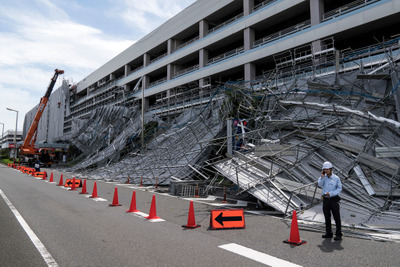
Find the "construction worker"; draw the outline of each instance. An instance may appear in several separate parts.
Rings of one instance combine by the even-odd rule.
[[[336,235],[334,239],[337,241],[342,239],[341,225],[340,210],[340,203],[339,205],[340,198],[340,194],[342,190],[342,186],[340,178],[332,173],[333,165],[329,162],[324,162],[322,167],[321,176],[318,180],[318,184],[323,190],[323,211],[325,219],[326,230],[324,235],[321,236],[324,238],[332,238],[333,236],[332,228],[331,223],[331,213],[332,213],[336,226]]]
[[[41,163],[39,159],[37,158],[35,162],[34,167],[36,172],[40,172],[40,165]]]

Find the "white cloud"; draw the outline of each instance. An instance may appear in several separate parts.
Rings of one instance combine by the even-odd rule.
[[[55,68],[64,69],[66,78],[77,82],[131,45],[134,41],[118,39],[103,34],[101,30],[73,22],[66,13],[46,0],[35,1],[40,5],[41,10],[20,6],[9,6],[0,10],[0,19],[9,25],[9,30],[0,32],[0,121],[6,124],[4,129],[15,129],[15,115],[4,108],[9,107],[20,111],[19,117],[18,128],[22,129],[24,114],[38,104],[45,92],[52,76]],[[62,84],[56,84],[56,88]]]
[[[64,69],[66,73],[58,79],[66,79],[78,82],[93,71],[133,44],[134,40],[121,39],[104,33],[101,29],[103,21],[96,21],[103,14],[109,23],[117,21],[124,23],[131,28],[134,34],[126,32],[126,36],[139,39],[196,0],[130,0],[101,2],[102,10],[98,9],[97,17],[89,20],[92,26],[85,25],[76,21],[87,21],[80,18],[74,18],[74,13],[70,10],[81,11],[89,8],[93,13],[97,7],[94,0],[92,6],[82,6],[85,2],[76,2],[72,0],[68,2],[45,0],[31,0],[1,1],[0,15],[0,121],[6,124],[5,129],[15,129],[15,114],[4,108],[8,107],[19,110],[19,129],[22,129],[24,115],[39,103],[40,99],[44,94],[52,76],[55,68]],[[110,26],[115,24],[107,24],[110,33]],[[58,82],[55,87],[61,86]],[[110,8],[106,9],[108,3]]]

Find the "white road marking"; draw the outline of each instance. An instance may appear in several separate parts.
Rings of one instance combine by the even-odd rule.
[[[108,200],[98,197],[96,197],[92,198],[91,195],[85,195],[86,198],[89,198],[95,201],[99,202],[103,201],[107,201]]]
[[[157,219],[149,219],[150,222],[162,222],[166,220],[159,218]]]
[[[278,267],[286,266],[295,267],[295,266],[299,267],[300,265],[295,264],[264,253],[259,252],[255,250],[239,245],[235,243],[230,243],[224,245],[218,246],[218,247],[237,254],[242,256],[269,266],[280,266]]]
[[[145,213],[138,211],[140,212],[133,212],[130,214],[137,216],[135,217],[145,218],[149,216],[150,215]],[[150,219],[147,221],[154,222],[161,222],[165,221],[164,219],[160,218],[156,219]]]
[[[33,231],[29,226],[21,215],[0,188],[0,194],[7,204],[12,212],[33,243],[37,249],[48,266],[55,266],[53,267],[59,266],[51,255]]]

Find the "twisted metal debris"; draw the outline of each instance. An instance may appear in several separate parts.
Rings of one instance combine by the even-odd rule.
[[[89,141],[97,146],[82,146],[87,152],[84,159],[72,169],[81,175],[102,179],[113,179],[123,181],[129,177],[135,184],[144,178],[145,183],[154,184],[157,178],[159,184],[192,179],[206,180],[208,185],[205,191],[219,184],[221,176],[238,186],[237,194],[250,193],[264,203],[285,215],[297,210],[302,221],[323,222],[320,204],[321,190],[316,186],[323,161],[331,161],[334,165],[334,170],[343,181],[342,208],[343,225],[386,231],[400,226],[399,186],[400,146],[400,114],[399,67],[400,55],[399,38],[355,51],[340,53],[335,51],[332,40],[325,40],[326,47],[314,54],[312,44],[274,57],[276,68],[264,74],[254,81],[228,82],[211,90],[212,94],[204,104],[196,108],[186,104],[180,115],[169,122],[162,122],[155,114],[166,117],[177,112],[177,104],[150,111],[146,116],[146,146],[141,148],[137,139],[142,130],[139,125],[140,115],[134,110],[121,112],[109,117],[124,123],[111,124],[115,132],[106,134],[111,127],[99,121],[106,119],[103,115],[93,116],[97,119],[83,128],[74,142],[77,146]],[[192,92],[200,92],[200,88],[191,88]],[[123,114],[129,114],[127,120],[122,120]],[[94,128],[95,124],[103,124],[102,128]],[[102,140],[99,133],[104,133]]]

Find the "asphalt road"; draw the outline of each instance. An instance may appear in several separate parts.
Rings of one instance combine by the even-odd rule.
[[[264,266],[259,260],[272,266],[283,266],[291,263],[306,266],[397,266],[399,262],[397,254],[400,248],[400,243],[380,242],[345,237],[341,242],[321,238],[321,233],[300,230],[301,239],[308,243],[297,247],[281,242],[290,237],[290,226],[278,218],[245,213],[246,229],[210,230],[210,210],[219,208],[207,204],[194,202],[196,223],[203,226],[189,231],[180,226],[186,224],[190,202],[186,199],[178,198],[149,189],[97,181],[98,196],[107,201],[95,201],[79,193],[81,188],[74,192],[69,191],[50,183],[40,180],[4,166],[0,166],[0,188],[43,244],[59,266]],[[45,262],[3,199],[0,199],[0,266],[46,266]],[[166,221],[151,222],[138,215],[133,215],[125,212],[129,207],[133,190],[135,190],[137,208],[148,215],[153,195],[155,195],[157,215]],[[120,207],[109,207],[117,186]],[[243,246],[235,253],[219,247],[227,245],[234,248],[231,243]],[[88,193],[92,193],[94,180],[87,180]],[[54,179],[57,183],[61,173],[54,171]],[[71,177],[64,173],[64,180]]]

